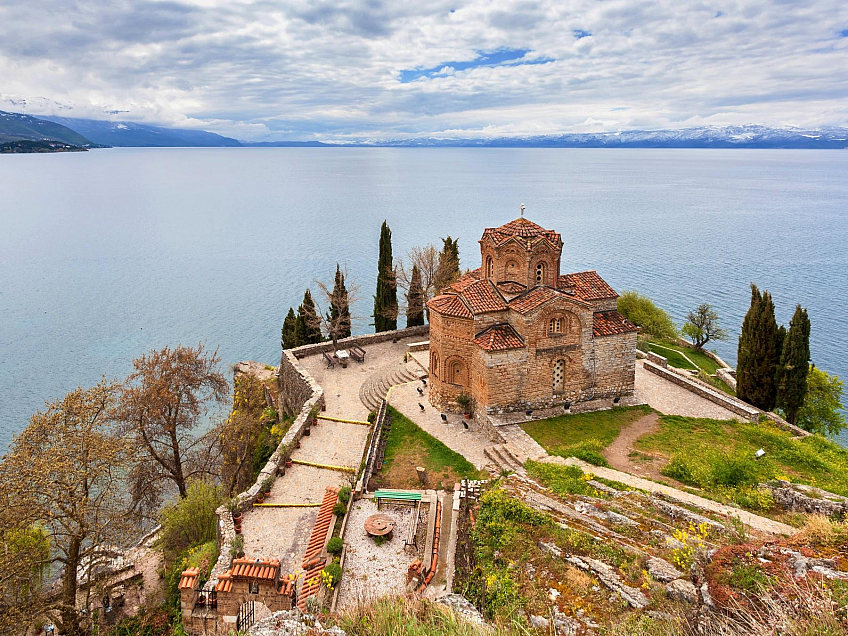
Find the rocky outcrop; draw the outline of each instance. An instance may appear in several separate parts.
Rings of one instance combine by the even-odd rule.
[[[462,596],[458,594],[447,594],[436,599],[436,602],[445,605],[458,615],[468,622],[474,624],[481,625],[485,623],[484,619],[475,606]]]
[[[787,481],[777,480],[776,482],[759,484],[759,486],[771,492],[776,504],[789,511],[802,512],[831,516],[848,514],[848,498],[833,494],[814,490],[807,486],[795,485]],[[817,497],[809,496],[816,493]]]
[[[295,609],[290,611],[280,611],[255,623],[247,632],[248,636],[346,636],[346,632],[338,627],[323,628],[317,618],[310,615],[306,615]]]

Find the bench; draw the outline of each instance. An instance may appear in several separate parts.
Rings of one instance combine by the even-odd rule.
[[[334,368],[335,364],[335,360],[326,352],[322,353],[324,359],[327,364],[327,368]]]
[[[385,500],[395,503],[408,503],[412,505],[416,505],[416,501],[420,503],[422,497],[421,493],[389,490],[378,490],[374,492],[374,499],[377,501],[378,509],[380,509],[382,501]]]
[[[351,346],[348,350],[351,357],[355,360],[360,363],[364,362],[365,358],[366,351],[362,348],[357,346]]]

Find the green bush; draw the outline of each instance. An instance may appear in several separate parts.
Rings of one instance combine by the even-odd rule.
[[[741,487],[730,492],[727,496],[731,500],[737,505],[744,509],[765,512],[772,511],[775,507],[775,502],[771,491],[755,487]]]
[[[336,555],[340,554],[343,548],[343,540],[339,537],[332,537],[329,541],[327,547],[327,551],[331,554]]]
[[[231,558],[237,558],[241,555],[244,550],[244,539],[242,535],[236,535],[231,544],[229,553]]]
[[[622,293],[617,302],[618,311],[626,318],[638,326],[642,328],[642,332],[654,338],[662,340],[673,340],[678,336],[678,331],[674,325],[668,313],[658,307],[648,298],[635,291],[627,291]]]
[[[187,549],[216,539],[217,535],[217,516],[215,511],[226,499],[223,489],[210,483],[198,480],[189,483],[186,497],[164,508],[160,516],[162,528],[160,535],[160,541],[167,559],[171,560],[177,554]]]
[[[340,580],[342,575],[342,570],[340,565],[338,561],[335,560],[325,566],[324,571],[330,577],[330,581],[328,587],[334,588]]]
[[[333,508],[333,512],[337,517],[341,517],[345,515],[347,510],[347,505],[340,501],[335,504]]]
[[[352,490],[350,486],[345,486],[341,488],[338,494],[338,500],[346,505],[349,502],[351,495]]]
[[[724,486],[733,487],[750,486],[756,484],[759,480],[760,467],[752,456],[746,456],[741,454],[723,455],[714,456],[711,463],[710,476],[710,484],[714,486]]]

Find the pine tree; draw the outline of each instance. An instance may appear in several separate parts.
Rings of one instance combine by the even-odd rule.
[[[778,392],[777,403],[783,410],[789,423],[795,424],[799,410],[802,406],[808,389],[807,381],[809,370],[810,351],[809,347],[810,323],[806,310],[797,305],[787,333],[783,340],[781,358],[776,380]]]
[[[398,311],[397,292],[397,283],[393,263],[391,239],[391,232],[385,220],[382,224],[379,245],[378,270],[376,292],[374,299],[374,309],[375,333],[397,329],[397,315]]]
[[[458,239],[453,239],[449,236],[443,240],[443,248],[439,255],[439,261],[434,280],[434,286],[437,294],[441,293],[444,289],[458,280],[460,276],[460,266],[458,244]]]
[[[330,298],[329,321],[330,328],[333,333],[334,340],[350,337],[351,333],[351,320],[349,306],[348,293],[345,284],[344,276],[337,263],[334,287]]]
[[[406,296],[407,304],[407,327],[420,326],[424,325],[424,294],[421,275],[417,265],[413,265],[410,283],[409,290]]]
[[[299,346],[297,327],[297,318],[293,309],[290,307],[283,324],[281,334],[281,343],[283,349],[289,349]]]
[[[323,341],[323,337],[321,331],[321,321],[317,313],[310,289],[306,289],[304,296],[303,301],[298,309],[297,324],[297,339],[300,345],[318,343]]]
[[[752,284],[752,293],[751,304],[743,322],[738,348],[737,379],[737,393],[740,398],[765,411],[769,411],[775,407],[776,393],[775,378],[780,355],[778,348],[780,341],[780,333],[775,319],[773,302],[770,293],[765,291],[761,294],[756,286]]]

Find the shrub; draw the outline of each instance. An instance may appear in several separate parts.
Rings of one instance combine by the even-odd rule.
[[[337,584],[340,580],[342,575],[342,570],[340,564],[334,560],[326,566],[322,572],[322,581],[326,586],[330,590],[334,589]]]
[[[618,298],[617,309],[623,316],[641,328],[644,333],[656,339],[663,340],[673,340],[677,337],[678,332],[668,313],[658,307],[648,298],[635,291],[626,291]]]
[[[755,485],[758,481],[760,469],[753,457],[738,454],[736,455],[721,455],[713,457],[710,473],[710,480],[713,485],[736,487]]]
[[[342,517],[346,514],[347,508],[346,504],[339,501],[334,505],[333,509],[333,513],[338,517]]]
[[[244,549],[244,539],[242,535],[236,535],[231,544],[229,553],[231,558],[237,558],[243,553]]]
[[[775,502],[771,491],[755,487],[745,486],[731,492],[728,496],[735,504],[745,509],[767,512],[775,508]]]
[[[341,488],[338,494],[338,500],[346,505],[349,502],[351,495],[352,490],[350,486],[345,486]]]
[[[329,541],[327,547],[327,551],[331,554],[336,555],[340,554],[343,548],[343,540],[339,537],[332,537]]]
[[[225,500],[223,489],[204,481],[194,481],[189,484],[186,497],[164,508],[161,514],[162,528],[160,538],[166,557],[170,560],[177,554],[191,547],[217,539],[217,516],[215,511]]]

